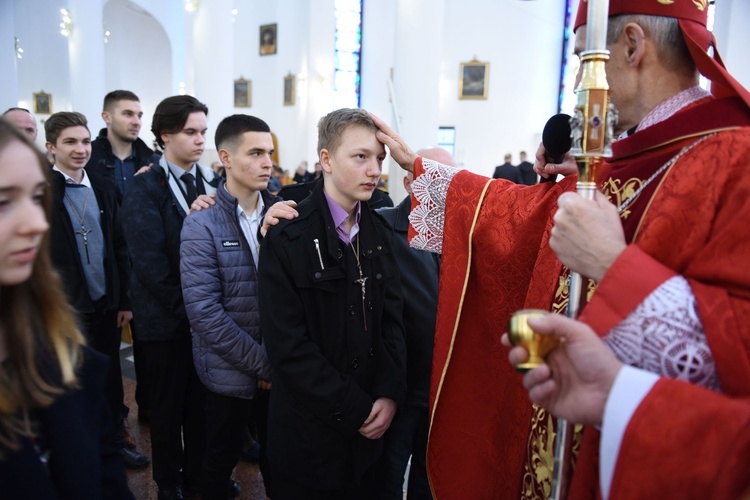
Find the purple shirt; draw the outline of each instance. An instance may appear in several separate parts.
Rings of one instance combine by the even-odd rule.
[[[355,222],[348,234],[344,226],[344,223],[348,216],[348,213],[324,191],[324,193],[336,230],[338,236],[347,246],[355,238],[359,231],[359,224],[361,213],[361,202],[357,203],[356,215]]]

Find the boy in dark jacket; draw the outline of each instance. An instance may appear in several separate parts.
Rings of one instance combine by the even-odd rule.
[[[51,241],[53,262],[62,279],[70,303],[79,314],[81,326],[90,347],[110,357],[109,371],[106,375],[106,393],[113,419],[117,421],[116,427],[122,431],[123,391],[119,352],[120,342],[120,328],[132,319],[129,291],[129,264],[126,245],[120,224],[118,206],[114,187],[104,180],[87,176],[84,167],[91,153],[91,141],[86,116],[76,112],[60,112],[52,115],[45,123],[46,148],[55,158],[50,180],[54,206],[51,215]],[[126,447],[121,439],[119,444],[125,465],[129,468],[136,469],[147,467],[151,461],[147,457]]]
[[[115,90],[105,95],[101,117],[108,127],[100,130],[98,137],[91,144],[91,156],[86,166],[87,172],[92,175],[106,178],[113,182],[116,188],[118,203],[121,201],[127,186],[141,167],[150,165],[153,161],[153,152],[139,137],[143,114],[138,96],[131,91],[123,90]]]
[[[298,219],[281,221],[269,230],[261,246],[259,277],[261,330],[273,371],[269,419],[268,453],[274,480],[274,499],[369,498],[373,495],[373,464],[382,450],[382,438],[405,394],[405,351],[399,276],[385,223],[366,204],[378,184],[386,151],[375,135],[377,129],[365,110],[343,108],[320,119],[318,149],[325,178],[297,208]]]
[[[206,389],[206,451],[203,462],[201,494],[203,499],[226,499],[232,471],[238,461],[245,429],[251,418],[252,405],[258,390],[270,390],[271,370],[262,341],[259,321],[257,276],[259,240],[258,234],[266,208],[281,200],[266,189],[272,168],[273,141],[268,124],[255,117],[237,114],[226,118],[218,125],[215,136],[216,147],[227,178],[221,182],[215,195],[216,207],[192,213],[185,221],[181,235],[181,256],[180,265],[185,306],[192,330],[193,356],[198,376]],[[269,472],[263,471],[266,495],[271,497]],[[265,427],[265,415],[263,421],[258,427]]]
[[[131,285],[134,313],[138,322],[138,336],[151,381],[151,436],[154,479],[159,487],[159,500],[182,498],[182,486],[198,490],[205,443],[203,387],[197,377],[193,363],[190,327],[185,310],[180,282],[179,256],[180,234],[185,216],[197,195],[214,193],[219,179],[212,170],[197,163],[204,151],[208,108],[192,96],[182,95],[165,98],[156,108],[151,129],[164,152],[159,162],[148,171],[135,176],[128,187],[122,203],[123,223],[133,270]]]

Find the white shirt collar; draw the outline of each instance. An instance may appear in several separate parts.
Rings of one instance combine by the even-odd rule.
[[[55,171],[59,172],[64,176],[66,183],[71,182],[69,183],[79,184],[78,182],[66,173],[60,170],[56,165],[52,167]],[[83,185],[89,188],[93,188],[92,187],[90,180],[86,173],[85,169],[82,169],[83,175],[80,185]]]
[[[189,170],[185,170],[182,168],[174,164],[168,160],[164,157],[170,171],[172,175],[176,177],[177,179],[181,181],[181,177],[186,173],[191,173],[197,180],[197,170],[196,163],[194,163]]]
[[[260,192],[258,192],[258,199],[255,210],[249,214],[244,211],[239,203],[237,203],[237,213],[238,217],[245,217],[249,220],[254,220],[259,219],[263,211],[265,206],[263,198]],[[226,189],[226,185],[224,185],[225,190],[230,196],[234,196]]]

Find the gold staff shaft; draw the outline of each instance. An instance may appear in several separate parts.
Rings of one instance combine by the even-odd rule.
[[[587,37],[586,49],[581,55],[581,81],[576,91],[578,99],[574,113],[571,119],[571,137],[572,141],[570,154],[575,158],[578,168],[577,192],[586,199],[593,200],[597,189],[596,182],[604,158],[612,156],[611,147],[617,115],[609,100],[609,88],[604,67],[609,58],[609,52],[606,48],[606,37],[608,17],[608,0],[588,0]],[[563,418],[558,418],[551,496],[552,500],[564,500],[567,496],[570,473],[570,455],[572,447],[573,426]],[[569,300],[566,316],[575,319],[578,315],[583,290],[582,286],[583,278],[579,273],[570,272]]]

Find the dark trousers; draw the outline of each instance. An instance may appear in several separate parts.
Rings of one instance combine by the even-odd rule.
[[[153,478],[160,489],[173,489],[181,485],[184,477],[188,486],[195,490],[199,488],[203,457],[205,450],[204,388],[197,377],[193,362],[190,336],[186,334],[184,338],[166,341],[142,341],[142,352],[148,370],[151,376],[151,415],[150,432],[152,448]]]
[[[136,380],[135,397],[135,401],[140,411],[150,411],[151,399],[149,392],[150,384],[150,377],[143,355],[142,341],[139,340],[137,323],[135,319],[130,322],[133,345],[133,360]]]
[[[408,482],[408,492],[407,496],[410,500],[417,499],[433,499],[426,473],[426,452],[429,424],[428,407],[406,404],[396,415],[384,436],[384,448],[383,453],[376,466],[376,477],[377,499],[403,499],[403,488],[404,476],[409,459],[411,455],[411,464]]]
[[[120,330],[117,326],[117,311],[99,308],[92,312],[81,314],[80,319],[81,327],[88,344],[92,349],[109,357],[110,359],[108,372],[102,376],[106,376],[105,394],[110,408],[110,413],[115,422],[115,427],[119,429],[122,427],[122,412],[124,396],[119,352],[121,337]]]
[[[228,488],[232,472],[238,461],[243,442],[244,431],[250,419],[253,401],[246,399],[222,395],[206,389],[205,396],[206,449],[203,461],[203,466],[201,480],[201,494],[203,500],[226,500],[228,496]]]
[[[273,485],[271,472],[267,452],[267,441],[268,413],[270,397],[270,390],[258,389],[253,400],[252,411],[252,417],[257,433],[257,441],[260,447],[259,467],[262,475],[267,497],[273,498]]]

